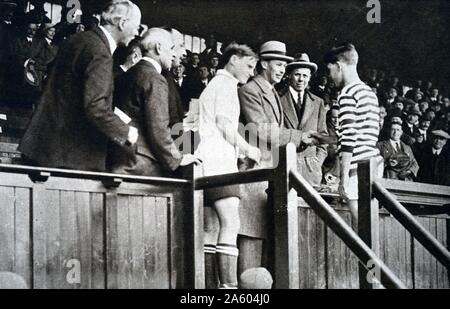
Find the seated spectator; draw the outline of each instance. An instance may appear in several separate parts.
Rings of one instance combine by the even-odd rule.
[[[43,36],[36,39],[38,46],[35,48],[37,49],[30,62],[32,62],[38,78],[37,83],[37,87],[42,91],[44,82],[48,75],[51,66],[56,57],[58,51],[58,47],[52,42],[56,33],[55,25],[51,24],[44,24],[43,27]]]
[[[30,68],[34,63],[34,61],[30,61],[39,53],[41,46],[41,42],[36,36],[38,28],[38,21],[31,15],[26,15],[23,20],[22,28],[20,34],[12,40],[11,49],[11,57],[9,67],[9,71],[7,83],[7,90],[10,103],[23,106],[30,107],[37,101],[39,93],[37,87],[39,83],[37,74],[34,69]]]
[[[338,146],[334,143],[329,143],[327,149],[327,156],[323,164],[322,169],[324,181],[325,185],[333,186],[337,187],[339,183],[340,171],[340,167],[338,153]],[[339,106],[333,105],[327,113],[326,118],[326,122],[329,136],[337,138],[338,122],[339,110]]]
[[[417,128],[416,127],[414,131],[416,134],[414,135],[418,136],[416,135],[422,136],[423,142],[427,142],[430,140],[429,135],[429,130],[431,126],[431,118],[425,115],[419,119],[419,124]]]
[[[379,141],[382,141],[387,139],[388,137],[389,139],[389,130],[387,121],[385,121],[385,120],[387,116],[386,107],[382,105],[380,107],[380,130]]]
[[[446,145],[450,135],[444,131],[440,130],[431,131],[432,141],[425,149],[422,157],[419,162],[421,168],[420,169],[418,177],[420,182],[450,186],[450,162],[449,158],[450,156],[449,149]]]
[[[113,66],[114,78],[117,79],[121,75],[126,72],[132,67],[139,62],[142,58],[142,51],[140,45],[140,38],[135,38],[126,46],[122,45],[118,47],[113,56],[114,60],[114,68]]]
[[[423,100],[419,102],[419,108],[422,114],[424,115],[426,111],[429,107],[429,105],[428,101],[424,100]]]
[[[324,99],[325,94],[328,81],[328,80],[326,76],[321,76],[318,80],[311,88],[311,92],[321,98]]]
[[[390,125],[390,136],[389,140],[379,142],[377,145],[380,150],[380,153],[384,160],[384,177],[390,179],[396,179],[408,181],[412,181],[417,175],[419,168],[419,166],[414,156],[411,148],[400,140],[403,133],[402,128],[402,124],[398,122],[392,122]]]
[[[447,97],[443,97],[442,100],[443,107],[447,109],[450,108],[450,99]]]
[[[198,67],[200,63],[200,58],[198,53],[191,53],[189,57],[188,58],[188,63],[186,67],[186,77],[189,79],[193,77],[196,73],[198,71]]]
[[[433,104],[437,104],[439,101],[439,89],[436,87],[432,87],[429,92],[429,96],[428,98],[429,102]]]
[[[411,146],[415,141],[413,134],[417,127],[418,120],[421,115],[420,110],[415,106],[410,107],[407,111],[406,121],[403,122],[402,129],[403,130],[402,141],[408,145]]]
[[[185,87],[186,93],[189,101],[192,99],[198,99],[203,91],[209,83],[210,79],[209,70],[208,65],[204,63],[199,63],[197,72],[191,78],[187,79]]]
[[[209,71],[210,79],[212,79],[215,75],[218,69],[219,61],[221,55],[218,53],[212,53],[211,55],[210,53],[209,66]]]

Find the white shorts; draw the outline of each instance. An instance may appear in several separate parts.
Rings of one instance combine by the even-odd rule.
[[[349,200],[357,200],[359,199],[358,188],[358,175],[356,174],[352,176],[350,176],[349,181],[348,188],[346,188],[346,192]],[[377,165],[377,175],[380,179],[383,175],[384,169],[384,161],[382,157],[380,156],[375,157],[375,158]]]

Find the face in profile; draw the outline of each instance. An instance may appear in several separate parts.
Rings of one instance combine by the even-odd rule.
[[[327,66],[327,72],[328,78],[332,80],[334,83],[336,87],[341,88],[343,84],[342,72],[339,65],[336,63],[328,63]]]
[[[130,42],[132,40],[139,34],[139,29],[141,22],[141,14],[139,10],[135,8],[128,18],[126,18],[122,19],[121,24],[121,29],[123,34],[121,39],[120,42],[121,43],[127,46]]]
[[[303,92],[308,86],[311,77],[311,73],[310,69],[306,68],[295,68],[297,69],[293,69],[289,76],[290,78],[290,85],[298,92]]]
[[[251,77],[254,76],[254,72],[257,62],[257,61],[254,57],[246,56],[243,57],[233,56],[231,60],[234,70],[232,73],[235,78],[239,80],[239,83],[244,84],[246,84]]]
[[[180,66],[181,62],[186,56],[186,51],[182,34],[176,30],[174,28],[171,33],[172,39],[175,46],[175,56],[173,60],[172,65],[173,68],[178,67]]]
[[[175,60],[176,55],[175,54],[175,46],[169,33],[167,33],[167,35],[163,41],[162,39],[161,46],[161,56],[160,54],[161,64],[162,68],[166,70],[170,70],[172,66],[172,64]]]
[[[55,36],[56,32],[55,28],[51,27],[53,28],[48,28],[45,32],[46,39],[47,37],[49,40],[53,40],[54,36]]]
[[[287,62],[282,60],[272,60],[268,61],[262,61],[262,65],[264,69],[268,72],[269,82],[269,83],[274,84],[281,82],[286,70]]]

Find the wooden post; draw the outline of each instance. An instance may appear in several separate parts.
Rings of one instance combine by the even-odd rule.
[[[367,160],[358,164],[358,190],[359,194],[358,207],[358,235],[378,257],[380,253],[379,232],[379,212],[378,201],[373,196],[372,183],[378,176],[376,161],[372,158],[371,160]],[[359,262],[359,283],[361,289],[369,289],[380,288],[379,284],[372,275],[379,273],[375,268],[375,264],[362,266]],[[373,270],[372,274],[367,273],[367,267]]]
[[[205,289],[204,249],[203,251],[204,242],[203,221],[203,191],[195,191],[194,180],[194,166],[189,166],[184,175],[185,178],[191,181],[191,185],[187,191],[186,189],[185,212],[185,244],[186,248],[185,253],[186,283],[186,288],[193,289]]]
[[[274,178],[270,185],[272,189],[271,196],[274,213],[274,245],[275,261],[274,266],[275,270],[274,287],[278,289],[299,289],[299,262],[298,215],[297,192],[290,188],[289,181],[290,169],[297,170],[297,160],[296,147],[292,144],[279,148],[279,156],[278,165],[275,169],[275,173]]]

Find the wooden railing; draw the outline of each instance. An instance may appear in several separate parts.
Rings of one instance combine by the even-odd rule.
[[[386,210],[438,261],[450,272],[450,253],[446,247],[427,229],[419,222],[414,215],[448,215],[450,212],[450,188],[445,186],[439,186],[426,184],[380,179],[374,177],[376,169],[374,160],[359,163],[358,169],[359,189],[361,193],[359,204],[359,233],[368,245],[377,252],[379,252],[380,243],[379,218],[379,202],[385,210]],[[447,218],[446,230],[447,236],[449,232],[449,222]],[[361,285],[367,288],[371,288],[371,286],[361,282]],[[449,240],[447,237],[447,245]],[[363,271],[360,267],[360,272]]]
[[[195,262],[201,258],[202,251],[195,251],[194,242],[195,232],[200,224],[195,221],[203,218],[193,216],[199,211],[194,207],[192,180],[132,176],[23,166],[0,165],[0,271],[14,272],[23,277],[30,288],[193,288],[199,285],[198,281],[203,279],[203,275],[195,272]]]
[[[225,185],[239,184],[265,181],[269,181],[269,198],[273,211],[274,276],[275,288],[299,288],[299,262],[299,238],[298,196],[304,199],[329,228],[337,234],[359,259],[366,268],[366,274],[373,270],[368,262],[372,261],[380,271],[381,277],[379,278],[384,286],[390,288],[404,288],[405,286],[380,259],[322,198],[297,172],[296,162],[296,151],[294,144],[280,149],[279,165],[273,169],[254,170],[240,173],[199,178],[194,182],[197,190]]]

